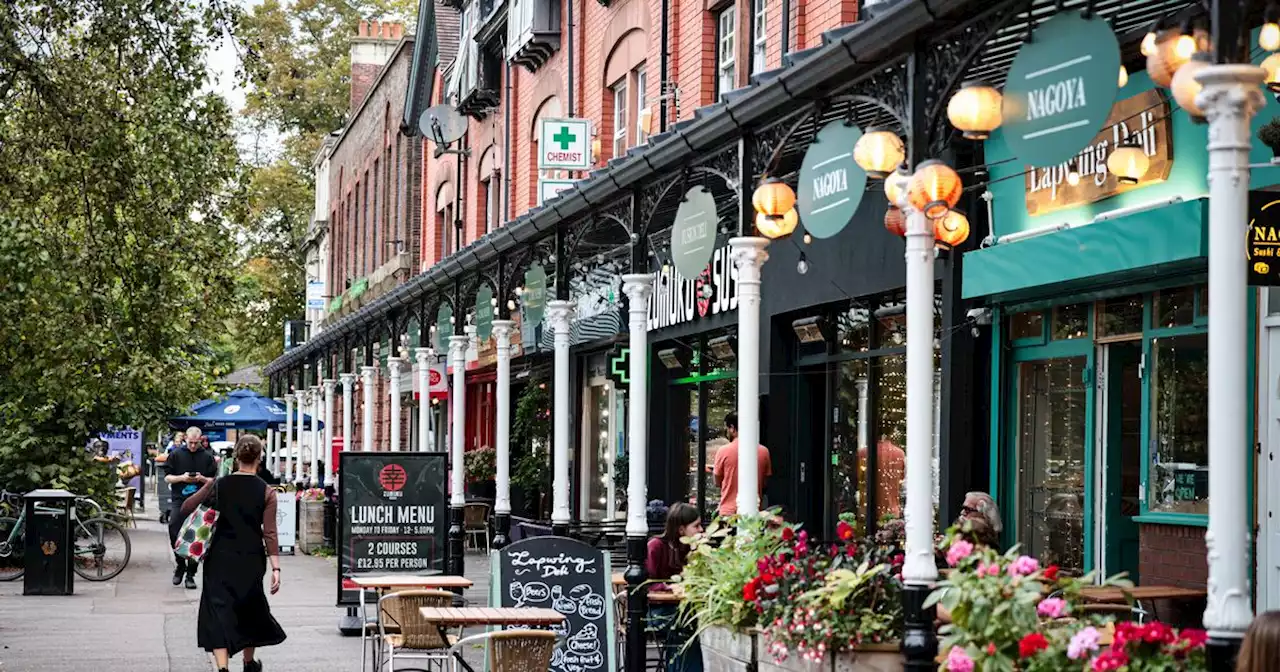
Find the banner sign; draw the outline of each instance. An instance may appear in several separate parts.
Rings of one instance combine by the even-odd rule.
[[[449,347],[450,339],[453,334],[454,329],[451,320],[453,313],[452,307],[448,304],[441,304],[437,312],[436,331],[436,337],[435,346],[438,353],[447,353]]]
[[[866,172],[853,160],[853,148],[864,133],[857,126],[838,120],[828,124],[820,130],[804,156],[799,179],[796,206],[806,231],[816,238],[823,239],[833,237],[845,228],[856,212],[865,190],[867,179]]]
[[[533,332],[543,319],[546,305],[547,285],[547,276],[544,266],[534,263],[526,273],[524,280],[524,288],[520,296],[521,306],[524,314],[523,323],[528,325]]]
[[[586,171],[591,167],[590,134],[590,121],[586,119],[553,119],[540,119],[538,151],[538,170],[558,169]]]
[[[1047,167],[1030,169],[1025,176],[1026,210],[1030,215],[1038,215],[1065,208],[1088,204],[1108,198],[1121,192],[1156,184],[1167,178],[1173,164],[1172,133],[1168,101],[1158,90],[1151,89],[1117,102],[1106,120],[1103,130],[1070,161]],[[1137,141],[1150,161],[1148,170],[1137,185],[1124,185],[1108,170],[1107,159],[1119,144],[1129,136]],[[1080,179],[1073,187],[1066,179],[1073,168]]]
[[[616,633],[613,621],[611,573],[609,554],[577,540],[552,536],[525,538],[491,554],[492,573],[492,606],[551,608],[566,616],[567,620],[551,629],[563,636],[552,657],[549,672],[603,672],[617,669],[616,652]]]
[[[1097,15],[1085,20],[1080,11],[1064,11],[1041,23],[1020,49],[1011,66],[1003,94],[1002,131],[1012,153],[1027,164],[1038,167],[1051,166],[1068,160],[1089,144],[1106,122],[1119,89],[1120,53],[1118,42],[1108,21]]]
[[[342,452],[340,468],[338,545],[338,605],[358,604],[360,594],[350,579],[355,575],[398,573],[426,574],[443,572],[445,567],[448,520],[446,513],[446,455],[442,453],[396,453]]]
[[[1252,286],[1280,286],[1280,193],[1255,191],[1250,193],[1250,220],[1248,224],[1246,255],[1248,284]]]
[[[293,553],[296,547],[297,531],[297,505],[296,492],[277,492],[277,508],[276,517],[278,545],[282,552]]]
[[[574,186],[576,180],[551,179],[539,178],[538,189],[538,205],[541,205],[555,197],[560,193]]]
[[[687,191],[677,210],[671,233],[671,254],[676,269],[687,278],[698,277],[710,260],[715,244],[718,219],[716,204],[713,195],[702,186],[695,186]]]
[[[141,431],[130,428],[118,428],[112,427],[106,432],[99,433],[99,438],[107,442],[107,456],[120,459],[118,464],[131,463],[142,470],[144,466],[143,455],[143,437]],[[127,485],[142,491],[141,476],[129,480]]]
[[[650,331],[678,325],[711,315],[736,310],[738,299],[737,283],[738,273],[730,258],[730,251],[727,246],[716,250],[711,257],[711,263],[705,266],[702,272],[690,279],[674,268],[669,267],[659,272],[659,277],[649,298],[648,327]]]
[[[487,284],[483,284],[476,295],[475,312],[475,325],[477,338],[481,341],[487,341],[492,333],[492,324],[494,316],[494,292]]]

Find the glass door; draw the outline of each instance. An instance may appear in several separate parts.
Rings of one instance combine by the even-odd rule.
[[[1131,580],[1138,581],[1139,528],[1134,518],[1140,514],[1142,435],[1142,344],[1139,339],[1099,345],[1097,353],[1097,435],[1099,448],[1098,484],[1106,496],[1100,500],[1104,515],[1098,517],[1094,534],[1104,542],[1098,545],[1096,561],[1105,577],[1126,571]]]
[[[621,427],[625,426],[618,412],[620,404],[611,382],[605,377],[593,377],[584,394],[584,421],[582,430],[581,509],[584,521],[614,520],[626,499],[622,495],[618,475],[619,459],[625,449]]]

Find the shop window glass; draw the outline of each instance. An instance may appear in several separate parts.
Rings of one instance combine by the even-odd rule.
[[[877,519],[901,516],[904,499],[906,428],[906,355],[891,355],[878,358],[873,362],[872,367],[875,378],[874,394],[875,420],[875,434],[871,437],[875,442],[876,454],[874,485],[870,488],[874,493],[874,508]]]
[[[905,301],[899,300],[887,300],[881,302],[876,310],[875,315],[878,325],[875,342],[875,348],[892,348],[905,346],[907,323],[906,318]]]
[[[697,385],[672,387],[673,395],[677,400],[683,395],[687,402],[687,415],[683,421],[686,450],[684,457],[687,475],[687,484],[685,501],[697,507],[700,480],[699,475],[700,435],[703,429],[700,420],[699,395]],[[676,417],[675,421],[680,422],[682,418]]]
[[[1107,299],[1098,303],[1098,337],[1104,337],[1140,333],[1143,327],[1143,298],[1140,294],[1130,296]]]
[[[606,520],[609,516],[609,499],[613,497],[611,476],[613,461],[609,418],[610,414],[609,387],[607,383],[589,385],[587,390],[585,427],[583,432],[584,448],[584,462],[582,472],[585,488],[583,507],[587,520]]]
[[[838,336],[841,349],[845,351],[856,352],[864,352],[869,349],[871,340],[870,311],[866,305],[860,302],[854,302],[848,309],[840,313],[837,320]]]
[[[1280,288],[1267,288],[1267,315],[1280,315]],[[1208,300],[1207,292],[1205,292],[1202,304],[1203,309],[1207,312]]]
[[[1152,339],[1151,432],[1151,463],[1149,473],[1149,511],[1201,514],[1208,514],[1208,459],[1207,436],[1208,366],[1207,333]]]
[[[1010,340],[1025,339],[1038,339],[1043,336],[1044,318],[1044,312],[1036,310],[1018,313],[1011,315],[1009,321],[1010,331],[1009,336]]]
[[[1088,327],[1089,305],[1085,304],[1072,304],[1052,308],[1051,340],[1068,340],[1088,337]]]
[[[1181,287],[1171,289],[1161,290],[1155,293],[1153,301],[1153,328],[1165,328],[1189,325],[1193,323],[1195,287]]]
[[[723,422],[728,414],[736,412],[737,404],[736,379],[728,378],[704,383],[702,387],[706,398],[706,424],[705,471],[705,501],[703,511],[704,517],[709,518],[717,513],[721,495],[721,491],[716,482],[713,473],[715,457],[718,450],[730,442]],[[765,508],[762,501],[761,509]]]
[[[870,387],[867,360],[860,359],[840,362],[838,366],[838,400],[841,413],[834,427],[831,461],[831,491],[834,496],[834,512],[838,514],[853,513],[856,517],[855,527],[859,536],[866,533],[865,516],[868,449],[871,440]]]
[[[1203,285],[1197,289],[1199,300],[1197,311],[1197,317],[1208,317],[1209,297],[1207,287]]]

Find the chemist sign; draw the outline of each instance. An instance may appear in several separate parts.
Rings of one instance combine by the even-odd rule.
[[[590,136],[590,121],[585,119],[542,119],[540,123],[538,153],[538,169],[543,170],[555,169],[570,170],[587,170],[591,167]]]

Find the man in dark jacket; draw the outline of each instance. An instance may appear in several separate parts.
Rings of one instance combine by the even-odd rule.
[[[167,461],[169,472],[165,479],[171,488],[171,513],[168,523],[169,528],[170,548],[174,546],[185,519],[180,513],[182,503],[199,489],[198,475],[214,479],[217,475],[217,465],[213,452],[204,445],[199,427],[191,427],[187,429],[185,447],[171,452]],[[194,578],[199,563],[174,554],[176,564],[172,580],[173,586],[182,583],[185,575],[185,587],[194,590],[197,586]]]

